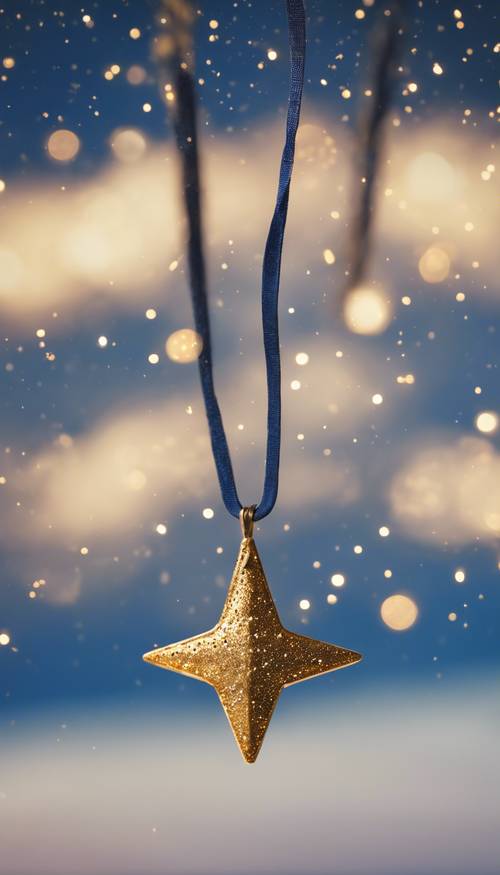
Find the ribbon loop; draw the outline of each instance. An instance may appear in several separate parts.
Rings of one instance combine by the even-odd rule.
[[[237,518],[243,508],[238,496],[226,435],[214,386],[212,352],[201,209],[200,176],[197,137],[197,112],[194,80],[190,63],[190,48],[186,53],[185,17],[179,20],[179,3],[169,3],[174,32],[174,48],[168,42],[168,65],[175,83],[174,120],[177,146],[182,161],[184,205],[188,224],[188,254],[190,286],[195,326],[204,344],[198,363],[213,452],[223,501],[229,513]],[[303,0],[286,0],[290,54],[290,81],[285,143],[282,154],[276,203],[266,242],[262,276],[262,318],[268,394],[267,417],[267,442],[264,487],[261,500],[255,509],[254,519],[258,521],[270,513],[276,501],[278,490],[281,432],[281,376],[278,319],[278,304],[282,251],[294,157],[296,135],[299,123],[305,66],[305,13]],[[176,24],[180,28],[175,40]]]

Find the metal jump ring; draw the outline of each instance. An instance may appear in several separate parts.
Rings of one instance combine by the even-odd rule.
[[[254,515],[256,509],[256,505],[250,505],[252,506],[244,507],[241,509],[239,514],[242,532],[244,539],[250,539],[253,537]]]

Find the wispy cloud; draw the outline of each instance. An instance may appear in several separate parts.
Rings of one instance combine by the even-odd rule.
[[[42,447],[31,457],[20,456],[14,451],[4,457],[2,496],[2,536],[5,545],[18,550],[21,567],[27,566],[39,577],[40,556],[53,547],[51,584],[46,593],[60,598],[57,553],[69,552],[66,574],[61,575],[73,593],[78,593],[71,570],[82,546],[92,544],[92,553],[111,554],[122,546],[124,537],[137,536],[147,543],[159,521],[171,523],[179,510],[218,502],[218,492],[202,402],[196,385],[185,397],[175,393],[169,401],[145,404],[141,398],[128,398],[128,403],[76,435],[60,434],[51,445]],[[372,415],[371,395],[382,380],[382,366],[373,355],[349,355],[349,344],[344,344],[345,354],[340,360],[326,342],[305,340],[296,347],[310,350],[307,367],[297,366],[293,352],[284,356],[285,442],[282,471],[282,499],[291,513],[316,501],[339,505],[350,504],[360,496],[361,482],[356,466],[344,451],[344,441]],[[219,383],[241,494],[255,495],[255,483],[263,474],[266,411],[264,373],[247,358]],[[291,389],[291,383],[299,377],[299,390]]]
[[[457,440],[449,437],[438,441],[421,436],[418,449],[408,450],[406,459],[395,475],[390,488],[390,500],[393,513],[398,522],[412,537],[432,543],[467,543],[478,539],[496,541],[500,533],[500,455],[488,440],[468,437]]]
[[[65,317],[75,318],[81,303],[98,292],[106,297],[111,308],[133,308],[160,292],[168,298],[180,284],[173,263],[181,261],[182,242],[177,161],[170,145],[152,148],[135,164],[111,165],[92,180],[65,186],[35,181],[10,187],[2,197],[3,218],[0,245],[0,304],[5,314],[23,328],[33,328],[34,321],[58,311]],[[417,134],[398,129],[391,134],[384,180],[380,183],[373,269],[375,277],[392,283],[386,260],[388,246],[396,253],[404,243],[409,267],[416,269],[418,260],[428,244],[442,245],[451,257],[451,271],[480,271],[482,281],[494,278],[496,214],[492,165],[489,140],[467,127],[458,135],[433,122],[421,126]],[[239,277],[238,261],[259,268],[273,203],[282,133],[280,126],[266,129],[241,138],[209,140],[203,146],[206,187],[206,225],[214,288],[222,261]],[[287,278],[295,271],[294,285],[313,267],[322,284],[329,274],[321,260],[324,246],[333,246],[340,262],[351,200],[352,145],[344,128],[336,128],[324,119],[314,117],[299,130],[296,167],[286,244]],[[331,211],[340,213],[340,220],[332,220]]]
[[[334,309],[325,304],[342,274],[341,255],[348,213],[350,156],[347,135],[316,118],[301,126],[283,272],[283,310],[293,303],[297,314],[283,319],[285,436],[281,497],[290,510],[310,504],[349,504],[366,498],[368,488],[388,502],[394,517],[408,533],[436,544],[449,539],[461,544],[477,536],[490,540],[498,534],[500,496],[489,484],[497,479],[498,460],[487,442],[435,447],[420,453],[403,443],[382,465],[373,463],[368,440],[354,456],[346,451],[359,429],[369,430],[374,412],[371,396],[383,389],[385,428],[409,400],[418,399],[419,385],[387,392],[402,367],[388,349],[333,335]],[[79,550],[88,542],[108,557],[132,532],[145,543],[159,521],[169,520],[174,506],[201,507],[218,499],[204,416],[193,370],[193,383],[164,401],[130,396],[78,434],[60,435],[53,445],[41,445],[27,458],[14,451],[4,458],[1,519],[3,543],[18,550],[22,577],[39,576],[40,556],[51,556],[43,566],[53,576],[53,598],[73,598],[80,588]],[[104,294],[111,312],[129,308],[138,313],[158,299],[176,327],[191,321],[181,248],[177,164],[170,148],[152,148],[136,163],[109,167],[97,177],[62,191],[45,182],[6,190],[0,258],[9,269],[0,270],[0,304],[20,337],[40,324],[43,315],[50,319],[50,331],[68,332],[96,291]],[[281,130],[206,144],[207,240],[211,266],[219,390],[242,493],[255,499],[256,472],[262,472],[265,417],[258,295],[265,231],[272,208]],[[381,187],[373,275],[387,279],[390,261],[394,289],[387,290],[397,308],[408,263],[416,276],[419,257],[429,244],[445,246],[452,270],[470,269],[471,259],[478,258],[483,282],[493,270],[492,170],[487,172],[489,143],[467,127],[457,138],[431,122],[415,136],[395,130],[390,147],[387,178]],[[306,305],[320,325],[327,311],[331,316],[327,339],[319,331],[302,334]],[[337,261],[332,267],[322,258],[325,245],[336,251]],[[294,363],[296,352],[306,351],[311,359],[305,368]],[[223,349],[230,349],[233,364],[227,369]],[[419,446],[430,443],[423,427]],[[292,379],[300,381],[300,390],[291,390]],[[258,344],[259,358],[247,354]]]

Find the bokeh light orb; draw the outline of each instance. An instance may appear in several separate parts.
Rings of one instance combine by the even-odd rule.
[[[497,430],[498,424],[498,417],[493,411],[483,411],[477,415],[475,422],[476,427],[481,433],[490,434]]]
[[[409,597],[402,594],[394,594],[385,599],[382,604],[380,610],[381,617],[384,623],[391,629],[395,631],[403,631],[411,628],[417,619],[418,613],[418,608],[414,601]]]
[[[420,274],[424,281],[431,284],[443,282],[449,275],[451,264],[450,258],[447,252],[439,246],[431,246],[424,252],[419,261],[418,266]]]
[[[47,150],[51,158],[57,161],[64,162],[68,162],[74,159],[80,150],[80,141],[77,135],[72,131],[65,129],[59,129],[51,134],[47,142]]]
[[[114,154],[122,163],[132,163],[140,159],[145,153],[147,146],[146,138],[139,130],[131,128],[119,129],[113,133],[110,142]]]
[[[199,356],[203,348],[202,340],[198,333],[192,329],[187,328],[175,331],[167,339],[165,346],[167,356],[174,362],[185,364],[195,361]]]
[[[147,79],[147,74],[145,69],[139,65],[132,65],[128,70],[126,74],[127,81],[132,85],[136,86],[142,84]]]
[[[455,170],[446,158],[442,154],[431,152],[425,152],[416,156],[409,164],[407,172],[407,178],[409,193],[415,200],[428,202],[447,201],[456,194],[458,179]]]
[[[354,333],[365,335],[374,335],[383,332],[390,323],[392,315],[392,305],[380,289],[365,287],[359,287],[349,292],[344,303],[343,315],[347,328]]]

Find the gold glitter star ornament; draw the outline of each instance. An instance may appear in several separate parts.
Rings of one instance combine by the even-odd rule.
[[[291,632],[282,626],[267,582],[252,534],[253,526],[253,507],[243,509],[241,517],[244,535],[221,617],[214,628],[197,636],[146,653],[143,659],[154,664],[209,683],[217,692],[243,756],[248,763],[255,761],[281,691],[286,686],[357,662],[362,658],[359,653]]]

